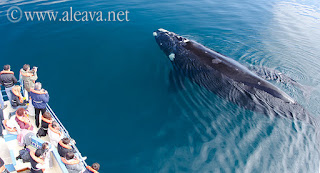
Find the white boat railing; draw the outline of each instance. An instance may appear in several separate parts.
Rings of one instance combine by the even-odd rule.
[[[70,139],[72,139],[70,135],[69,134],[69,133],[63,125],[55,113],[51,108],[47,102],[46,106],[46,110],[50,113],[52,117],[59,125],[61,130],[64,134],[64,136]],[[79,157],[79,160],[83,163],[84,167],[87,167],[87,164],[83,158],[80,152],[76,146],[72,141],[71,144],[72,146],[76,152],[75,154]],[[23,96],[25,96],[23,90],[24,92],[24,86],[23,81],[20,73],[19,77],[19,81],[18,82],[20,83],[21,89]]]
[[[47,104],[47,108],[46,106],[48,112],[49,112],[59,125],[61,130],[62,130],[65,136],[66,137],[70,139],[72,139],[70,135],[69,134],[69,133],[58,118],[54,112],[49,105],[50,104]],[[79,160],[84,164],[85,168],[87,165],[80,152],[76,146],[72,141],[71,144],[72,146],[76,152],[76,154],[79,158]]]

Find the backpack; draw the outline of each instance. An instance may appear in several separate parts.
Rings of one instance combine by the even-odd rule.
[[[30,162],[31,158],[30,153],[30,149],[28,148],[26,148],[19,151],[20,158],[23,160],[23,163],[28,162]]]
[[[47,135],[47,134],[43,128],[42,126],[38,131],[37,134],[38,137],[42,137]]]

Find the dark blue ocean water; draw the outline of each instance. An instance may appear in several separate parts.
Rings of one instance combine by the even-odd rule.
[[[306,124],[282,118],[278,118],[249,111],[228,102],[187,80],[182,90],[173,92],[167,88],[171,86],[168,75],[172,67],[168,59],[159,48],[152,35],[153,30],[164,28],[199,42],[236,60],[247,66],[252,65],[276,69],[296,80],[306,87],[304,92],[290,85],[274,83],[304,106],[312,114],[319,117],[320,92],[320,5],[319,1],[287,0],[274,0],[264,1],[248,0],[240,1],[236,0],[160,1],[127,0],[119,1],[84,0],[80,1],[56,0],[0,0],[0,65],[11,64],[13,69],[17,73],[24,63],[28,63],[38,67],[39,80],[50,93],[50,104],[76,142],[82,154],[88,156],[87,163],[100,162],[102,172],[265,172],[319,172],[319,152],[314,129]],[[38,11],[53,10],[62,12],[71,8],[81,11],[112,11],[129,10],[129,22],[27,22],[24,18],[18,23],[9,23],[5,11],[13,5],[19,7],[24,11]]]

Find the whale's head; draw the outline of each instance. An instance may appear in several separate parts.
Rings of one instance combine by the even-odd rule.
[[[164,29],[159,29],[155,31],[154,30],[153,35],[161,50],[168,56],[171,61],[174,61],[176,57],[176,56],[183,47],[189,40],[172,32],[170,32]]]

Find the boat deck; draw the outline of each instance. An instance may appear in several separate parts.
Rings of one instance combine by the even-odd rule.
[[[6,168],[11,172],[24,172],[29,169],[30,169],[31,166],[29,162],[27,163],[23,163],[21,159],[17,160],[15,158],[19,155],[19,151],[24,148],[20,146],[19,147],[17,139],[17,135],[11,134],[7,132],[4,128],[3,132],[4,138],[0,138],[0,157],[4,160]],[[68,172],[65,167],[63,163],[62,163],[59,155],[56,149],[55,149],[50,153],[51,155],[50,160],[51,158],[52,167],[49,168],[44,171],[47,173],[59,173]],[[32,140],[32,145],[28,146],[26,146],[32,150],[34,150],[40,146],[45,141],[49,142],[49,138],[47,134],[47,136],[42,138],[33,137]],[[39,129],[35,126],[34,109],[31,103],[28,108],[27,110],[30,110],[29,115],[29,117],[34,127],[33,131],[35,135]],[[3,110],[4,115],[4,119],[8,119],[10,114],[10,112],[14,112],[16,110],[11,107],[11,105],[9,101],[5,101],[7,108]]]

